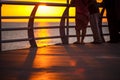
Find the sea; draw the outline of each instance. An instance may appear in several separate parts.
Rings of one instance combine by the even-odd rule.
[[[27,30],[15,30],[17,31],[13,30],[15,31],[9,30],[11,31],[2,31],[2,40],[9,40],[20,39],[24,39],[28,38],[28,35]],[[6,43],[2,43],[2,51],[13,50],[20,49],[29,48],[30,46],[29,41],[21,41],[17,42],[12,42]],[[35,29],[34,32],[35,38],[44,37],[59,36],[60,36],[59,32],[59,28],[53,28],[51,29]],[[49,39],[44,39],[36,40],[36,42],[38,47],[43,47],[51,45],[61,44],[62,42],[60,38],[53,38]],[[2,22],[2,29],[7,28],[26,28],[28,27],[28,23],[26,22]],[[34,27],[51,27],[60,26],[60,23],[58,22],[35,22],[34,25]],[[68,30],[68,34],[71,35],[75,35],[75,31],[74,27],[73,28],[69,28]],[[91,36],[89,37],[85,37],[85,43],[88,43],[93,41],[93,37]],[[69,37],[69,44],[71,44],[76,41],[76,37]],[[103,33],[109,33],[108,28],[109,27],[105,27],[101,30],[103,30]],[[92,32],[90,27],[88,27],[87,30],[87,34],[92,34]],[[74,22],[70,22],[69,24],[70,26],[74,26],[76,24]],[[104,37],[106,41],[109,40],[109,36],[104,36]],[[105,21],[103,24],[107,24]]]

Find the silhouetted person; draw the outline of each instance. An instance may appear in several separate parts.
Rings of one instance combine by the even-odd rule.
[[[120,33],[119,35],[120,27],[120,9],[119,11],[120,7],[120,0],[103,0],[104,7],[106,8],[107,13],[106,14],[108,22],[108,25],[110,37],[110,41],[107,42],[111,43],[116,43],[120,42]]]
[[[82,37],[81,42],[83,42],[84,37],[86,33],[86,28],[88,24],[89,19],[90,21],[91,27],[93,34],[94,42],[92,43],[96,43],[96,44],[104,42],[104,39],[102,35],[102,29],[100,25],[99,24],[99,19],[100,15],[99,12],[99,8],[98,8],[96,0],[71,0],[71,5],[75,6],[76,8],[76,17],[75,22],[76,20],[76,25],[75,30],[76,28],[77,42],[76,40],[75,44],[80,43],[80,30],[82,30]]]
[[[89,16],[88,5],[88,0],[71,0],[71,5],[75,6],[76,11],[75,14],[76,12],[75,17],[76,15],[75,20],[76,25],[75,27],[77,39],[76,43],[75,41],[74,44],[78,44],[83,43],[84,38],[86,34],[86,29],[88,25],[89,20]],[[80,39],[80,35],[82,35],[82,36]],[[82,34],[81,33],[82,30]]]
[[[93,34],[93,39],[95,40],[91,43],[100,44],[98,43],[103,43],[104,41],[104,39],[102,33],[102,28],[99,22],[100,18],[100,15],[98,6],[96,0],[88,0],[88,6],[89,4],[88,8],[90,15],[90,23]]]

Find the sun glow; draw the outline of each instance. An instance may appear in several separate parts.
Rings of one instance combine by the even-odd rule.
[[[65,9],[65,7],[58,7],[52,6],[48,6],[44,4],[43,5],[39,5],[38,10],[37,8],[36,16],[39,16],[46,17],[44,16],[53,17],[59,16],[58,17],[62,16],[63,13]],[[50,22],[48,21],[53,22],[57,22],[61,19],[55,19],[57,18],[53,19],[47,18],[46,19],[40,18],[42,19],[37,19],[34,21],[40,21],[45,22],[47,21]]]
[[[49,11],[50,13],[50,8],[48,6],[44,5],[40,6],[39,5],[38,12],[38,13],[47,14]]]
[[[56,7],[43,5],[40,5],[38,8],[37,13],[36,11],[36,16],[61,16],[64,10],[64,8],[62,7]]]

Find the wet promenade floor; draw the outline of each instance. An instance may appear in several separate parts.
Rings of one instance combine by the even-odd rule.
[[[120,80],[120,43],[116,44],[109,44],[105,43],[103,44],[96,44],[74,45],[58,45],[48,46],[40,48],[35,48],[18,50],[10,51],[0,52],[0,80]]]

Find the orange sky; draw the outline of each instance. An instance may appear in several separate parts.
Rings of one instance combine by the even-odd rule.
[[[2,8],[2,16],[29,16],[34,6],[29,6],[21,5],[23,6],[15,5],[3,5]],[[61,16],[65,9],[65,7],[51,7],[45,6],[47,7],[43,6],[40,6],[37,11],[36,16]],[[58,0],[60,1],[56,0],[16,0],[17,1],[27,1],[42,2],[56,2],[59,3],[57,2],[66,3],[66,0]],[[70,8],[70,15],[74,15],[76,13],[72,13],[74,12],[74,8]],[[13,20],[1,20],[4,21],[29,21],[27,20],[20,20],[22,19],[18,20],[15,20],[11,19]],[[11,0],[14,1],[15,1],[15,0]],[[100,1],[102,0],[97,0]],[[6,0],[2,0],[4,1]]]

